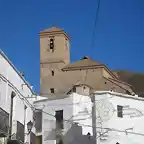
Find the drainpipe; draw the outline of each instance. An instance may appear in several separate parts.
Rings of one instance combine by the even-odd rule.
[[[96,105],[95,94],[92,94],[91,96],[91,100],[93,104],[92,109],[92,124],[93,132],[93,136],[95,140],[95,144],[97,144],[97,138],[96,125]]]
[[[12,131],[12,123],[13,109],[13,99],[16,95],[15,92],[12,91],[11,94],[11,101],[10,114],[10,122],[9,129],[8,138],[11,139]]]
[[[27,107],[28,106],[24,105],[24,143],[25,141],[25,128],[26,116],[26,111]]]

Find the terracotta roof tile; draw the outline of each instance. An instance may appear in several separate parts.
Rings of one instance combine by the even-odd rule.
[[[80,69],[86,67],[93,66],[97,66],[104,65],[96,61],[92,60],[89,58],[85,56],[85,57],[78,61],[68,65],[61,70],[66,70],[74,68],[79,68]]]

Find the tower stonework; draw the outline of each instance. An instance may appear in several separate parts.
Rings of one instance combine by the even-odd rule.
[[[57,88],[57,84],[56,86],[57,81],[56,76],[60,73],[62,68],[70,62],[70,57],[69,38],[65,32],[61,29],[56,27],[52,27],[52,28],[47,29],[39,33],[40,37],[40,92],[41,94],[54,93]]]

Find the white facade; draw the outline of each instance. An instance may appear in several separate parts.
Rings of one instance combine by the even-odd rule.
[[[41,133],[37,133],[37,135],[42,135],[43,141],[42,139],[43,143],[41,144],[47,144],[52,143],[52,144],[56,143],[56,141],[47,139],[48,135],[50,135],[50,134],[53,129],[54,131],[56,127],[55,112],[59,110],[63,110],[64,125],[63,134],[64,134],[71,128],[72,124],[71,122],[78,122],[82,124],[84,123],[84,122],[89,124],[92,125],[92,121],[90,111],[91,113],[91,108],[92,104],[90,99],[88,96],[84,96],[74,93],[73,93],[67,97],[63,98],[50,100],[51,99],[36,101],[34,104],[34,106],[38,109],[42,109],[43,113],[42,114],[42,131]],[[82,131],[84,135],[88,133],[88,132],[92,133],[92,127],[83,127]],[[87,120],[83,121],[83,118],[87,118]],[[80,119],[82,120],[79,120]]]
[[[84,96],[74,93],[64,98],[54,99],[42,100],[38,101],[34,104],[38,109],[42,109],[43,113],[42,114],[42,132],[36,135],[43,135],[43,144],[51,143],[54,144],[57,142],[54,140],[50,140],[47,138],[51,131],[56,128],[55,117],[55,111],[59,110],[63,110],[64,126],[63,133],[64,135],[75,121],[82,127],[82,132],[85,136],[89,131],[93,136],[93,131],[96,127],[97,135],[97,144],[116,144],[117,141],[121,144],[143,144],[144,138],[144,127],[143,123],[144,119],[144,99],[134,96],[126,95],[118,93],[112,92],[98,92],[94,93],[96,105],[96,126],[94,125],[94,120],[92,121],[93,116],[94,118],[95,113],[92,114],[92,110],[93,104],[89,96]],[[118,117],[117,106],[123,106],[123,117]],[[102,134],[100,137],[100,133]]]
[[[16,121],[18,121],[22,124],[24,125],[24,123],[26,124],[31,120],[33,123],[33,112],[31,108],[30,109],[30,104],[32,104],[35,99],[34,93],[29,85],[24,79],[23,77],[16,69],[3,52],[0,49],[0,107],[9,114],[10,114],[11,104],[11,92],[13,91],[16,95],[13,100],[13,116],[12,118],[13,122],[12,131],[12,135],[16,133]],[[29,141],[29,139],[26,134],[24,135],[26,135],[25,140],[25,141]],[[25,134],[26,132],[27,134],[27,129],[25,124]],[[24,110],[25,104],[27,107],[26,111]],[[35,130],[34,128],[32,130],[35,134]],[[25,115],[25,119],[24,117]]]
[[[102,118],[102,129],[106,131],[108,131],[107,136],[103,137],[101,141],[99,138],[98,142],[101,144],[114,144],[117,142],[125,144],[143,144],[144,138],[144,127],[143,123],[144,119],[144,99],[140,98],[137,96],[133,96],[127,95],[111,92],[96,92],[95,94],[97,109],[96,111],[100,113],[100,117]],[[118,117],[118,111],[117,106],[122,106],[123,108],[122,113],[123,111],[123,117]],[[98,113],[97,116],[98,118]],[[107,128],[109,129],[104,129]],[[104,139],[105,137],[105,141]]]

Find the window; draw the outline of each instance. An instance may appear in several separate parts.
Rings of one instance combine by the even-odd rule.
[[[52,37],[50,40],[50,49],[53,53],[54,51],[54,39]]]
[[[86,90],[86,86],[83,86],[83,92],[85,93],[87,89]]]
[[[59,129],[63,129],[63,110],[59,110],[58,112],[57,110],[55,116],[56,120],[56,128]]]
[[[54,88],[50,88],[51,93],[54,93]]]
[[[53,77],[54,75],[54,71],[51,71],[52,75]]]
[[[36,132],[39,133],[42,131],[42,111],[36,111],[32,114],[35,116],[33,116],[35,120],[35,124]]]
[[[65,43],[66,51],[68,48],[67,39],[66,38]]]
[[[117,105],[117,116],[121,118],[123,117],[123,106]]]

